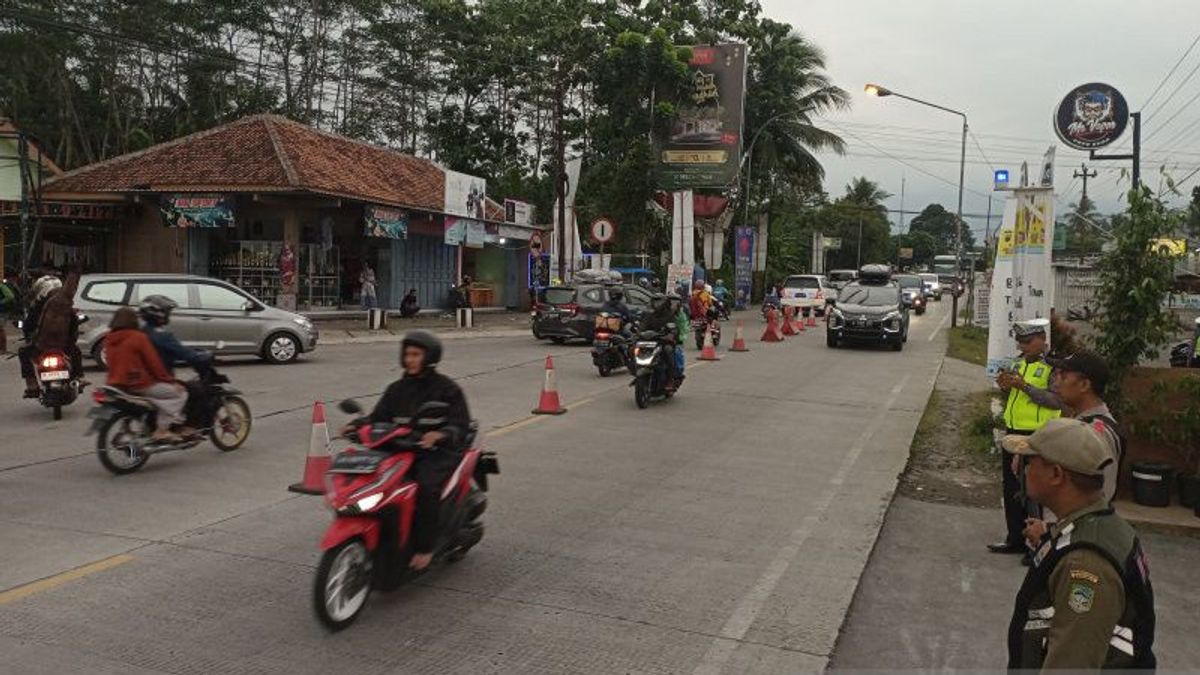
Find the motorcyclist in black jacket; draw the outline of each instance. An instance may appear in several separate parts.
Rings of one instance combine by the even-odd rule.
[[[666,353],[666,357],[671,381],[668,385],[668,389],[675,390],[684,379],[684,374],[679,366],[676,353],[679,349],[676,317],[682,304],[681,300],[677,296],[669,295],[655,296],[651,301],[651,310],[649,314],[643,315],[641,322],[641,330],[657,333]]]
[[[463,457],[465,440],[471,424],[469,410],[462,390],[452,379],[437,372],[435,367],[441,358],[443,349],[440,339],[426,331],[411,331],[402,340],[400,360],[404,376],[387,388],[367,420],[372,423],[413,417],[421,405],[428,402],[447,403],[446,424],[442,429],[426,432],[419,443],[423,451],[418,453],[411,474],[419,487],[413,523],[412,537],[413,555],[409,566],[420,571],[430,564],[436,542],[441,490]]]

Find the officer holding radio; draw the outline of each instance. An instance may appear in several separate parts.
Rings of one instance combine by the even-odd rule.
[[[1003,416],[1007,435],[1031,435],[1050,420],[1060,416],[1062,404],[1057,395],[1050,390],[1052,367],[1046,362],[1045,354],[1048,343],[1047,335],[1049,320],[1044,318],[1018,322],[1012,328],[1020,354],[1010,365],[998,374],[996,382],[1000,389],[1008,394]],[[1028,552],[1023,534],[1026,519],[1030,514],[1024,501],[1023,490],[1019,473],[1014,473],[1013,454],[1005,450],[1002,454],[1003,502],[1007,530],[1005,540],[988,545],[988,549],[995,553],[1023,554]]]

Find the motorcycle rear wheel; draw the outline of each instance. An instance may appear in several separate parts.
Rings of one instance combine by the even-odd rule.
[[[606,363],[597,366],[600,377],[608,377],[611,372],[611,367]]]
[[[371,555],[361,538],[354,538],[326,551],[320,561],[314,583],[314,608],[320,622],[331,631],[339,631],[350,625],[357,617],[365,605],[371,591],[373,570]]]
[[[252,417],[247,403],[241,398],[237,396],[228,396],[223,399],[214,416],[212,424],[211,440],[217,448],[225,452],[236,450],[247,440],[252,426]]]
[[[100,430],[97,437],[97,452],[100,463],[114,475],[126,475],[137,471],[149,460],[149,454],[136,448],[135,443],[148,441],[151,432],[146,427],[144,420],[125,415],[117,415],[108,421]]]

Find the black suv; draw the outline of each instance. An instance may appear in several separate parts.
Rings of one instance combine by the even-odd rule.
[[[868,265],[863,268],[859,280],[847,284],[840,292],[827,325],[827,347],[836,348],[844,341],[887,344],[899,352],[907,340],[909,324],[909,312],[903,300],[899,284],[891,278],[890,269],[882,265]]]
[[[549,339],[560,344],[570,339],[592,340],[595,318],[603,305],[608,301],[610,291],[618,289],[623,291],[626,304],[635,316],[648,308],[653,294],[638,286],[626,284],[581,282],[581,283],[547,287],[538,293],[538,301],[531,313],[531,325],[533,336],[538,339]]]

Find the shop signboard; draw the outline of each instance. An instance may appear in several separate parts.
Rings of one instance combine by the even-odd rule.
[[[444,212],[451,215],[480,220],[485,220],[486,179],[481,178],[445,169]]]
[[[689,63],[687,94],[678,108],[679,112],[660,148],[659,187],[666,190],[727,187],[735,183],[742,149],[744,96],[748,47],[742,44],[694,45]]]
[[[690,290],[696,268],[694,264],[686,263],[673,263],[668,266],[666,284],[666,291],[672,294],[681,282]]]
[[[533,223],[533,213],[531,205],[528,203],[511,199],[505,199],[504,203],[505,211],[505,222],[520,225],[531,226]]]
[[[370,205],[364,209],[364,232],[366,236],[396,239],[406,239],[409,219],[407,212],[397,208]]]
[[[735,233],[735,307],[740,310],[746,309],[750,302],[752,290],[752,277],[755,227],[737,227]]]
[[[1062,142],[1074,149],[1084,151],[1102,148],[1116,141],[1123,133],[1128,123],[1129,107],[1123,95],[1112,86],[1101,83],[1088,83],[1075,88],[1065,96],[1056,108],[1053,123],[1055,131]]]
[[[220,194],[170,194],[162,196],[159,204],[162,221],[167,227],[188,228],[211,228],[234,227],[233,201],[229,196]]]
[[[447,216],[444,221],[444,244],[451,246],[458,246],[463,244],[466,237],[467,223],[467,219]]]

